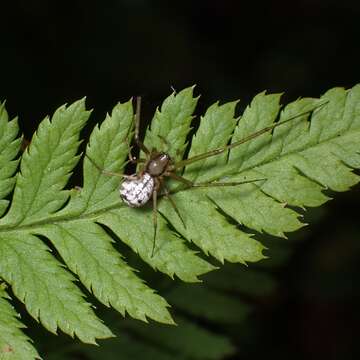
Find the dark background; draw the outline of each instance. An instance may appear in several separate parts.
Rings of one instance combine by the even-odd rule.
[[[0,100],[7,99],[7,108],[12,116],[19,115],[21,128],[27,138],[31,137],[40,120],[65,102],[71,102],[86,95],[88,107],[94,108],[93,123],[100,121],[116,102],[126,100],[135,95],[143,95],[145,124],[157,105],[171,92],[171,85],[177,90],[197,83],[197,93],[202,95],[197,112],[200,113],[215,100],[228,101],[241,98],[241,109],[260,91],[285,92],[283,103],[303,96],[318,96],[333,86],[351,87],[360,81],[360,6],[350,1],[237,1],[147,1],[143,0],[71,1],[23,1],[2,2],[0,9],[1,52],[0,57]],[[312,235],[298,245],[290,261],[277,276],[282,288],[278,301],[266,313],[261,331],[261,343],[251,343],[244,347],[238,339],[239,353],[233,358],[256,358],[266,357],[300,359],[355,359],[355,340],[359,333],[359,317],[356,312],[359,300],[358,278],[360,274],[359,258],[360,250],[358,205],[360,194],[358,186],[351,193],[334,195],[336,199],[325,206],[325,217],[311,226]]]

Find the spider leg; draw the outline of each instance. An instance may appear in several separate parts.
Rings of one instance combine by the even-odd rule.
[[[186,225],[175,203],[171,197],[170,194],[170,192],[166,185],[164,184],[163,186],[165,190],[164,196],[168,199],[170,203],[177,215],[181,221],[185,229],[186,229]]]
[[[251,183],[261,181],[265,181],[268,179],[264,178],[259,178],[257,179],[253,179],[240,181],[230,182],[224,182],[214,181],[199,183],[195,183],[194,182],[193,187],[210,187],[229,186],[235,186],[243,184]]]
[[[126,139],[128,146],[128,157],[129,161],[125,164],[130,163],[136,164],[146,162],[146,160],[144,159],[138,158],[135,156],[133,156],[131,152],[132,148],[129,142],[127,137]]]
[[[155,188],[153,192],[152,199],[153,197],[153,223],[154,227],[153,242],[152,250],[151,254],[151,258],[154,256],[155,246],[157,230],[157,189]]]
[[[100,172],[106,175],[111,176],[115,176],[123,178],[128,178],[131,176],[125,174],[108,171],[103,169],[98,165],[97,166],[96,162],[92,159],[86,154],[85,155],[90,161],[99,171]],[[128,162],[127,162],[123,165],[125,166]]]
[[[137,145],[145,154],[149,155],[151,153],[150,152],[143,142],[139,140],[141,139],[139,138],[140,120],[141,102],[141,98],[139,95],[136,99],[136,105],[135,124],[135,141]]]
[[[157,134],[159,135],[157,135],[166,147],[164,151],[166,152],[164,153],[169,153],[170,147],[169,143],[166,139],[166,138],[161,135]],[[182,155],[182,153],[180,149],[177,149],[176,151],[176,155],[179,159]]]
[[[266,178],[262,178],[239,181],[225,182],[214,181],[195,183],[178,175],[169,172],[166,175],[184,184],[189,188],[196,187],[206,187],[227,186],[235,186],[239,185],[244,184],[267,180]]]
[[[136,157],[133,156],[131,152],[132,148],[129,143],[127,139],[128,149],[128,156],[129,162],[134,163],[132,164],[136,164],[137,162],[137,161]]]
[[[128,142],[128,159],[129,159],[127,163],[137,164],[139,163],[143,163],[147,161],[144,159],[138,158],[135,156],[133,156],[131,152],[132,148]]]
[[[170,147],[169,144],[169,143],[162,135],[158,134],[157,136],[158,136],[161,141],[162,141],[166,148],[165,150],[166,154],[168,152]]]
[[[326,101],[314,107],[313,109],[297,114],[282,121],[280,121],[272,125],[268,126],[249,135],[240,140],[234,142],[225,146],[191,157],[187,159],[181,160],[173,165],[172,169],[177,170],[183,168],[188,165],[197,161],[221,154],[225,152],[242,144],[252,140],[257,137],[268,132],[270,132],[277,127],[287,123],[302,116],[313,113],[314,111],[327,104],[330,101]]]
[[[183,176],[175,175],[177,174],[170,172],[168,172],[164,175],[171,177],[173,179],[183,183],[184,184],[188,186],[186,187],[193,187],[194,185],[195,184],[191,181],[182,177]]]

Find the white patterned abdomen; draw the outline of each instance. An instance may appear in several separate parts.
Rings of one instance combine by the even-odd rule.
[[[137,177],[133,179],[126,179],[121,183],[120,190],[120,195],[122,199],[128,206],[133,207],[141,207],[147,203],[152,196],[154,189],[155,183],[153,178],[149,174],[145,172],[141,177]]]

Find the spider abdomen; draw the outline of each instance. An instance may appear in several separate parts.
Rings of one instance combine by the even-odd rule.
[[[120,195],[122,199],[128,206],[133,207],[141,207],[147,203],[152,196],[154,190],[155,184],[154,178],[146,172],[141,175],[137,175],[133,178],[125,179],[122,183],[120,187]]]

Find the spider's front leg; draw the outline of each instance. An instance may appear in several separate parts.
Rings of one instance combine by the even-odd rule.
[[[141,98],[139,95],[136,99],[136,105],[135,124],[135,133],[134,138],[137,145],[146,155],[149,155],[150,153],[149,149],[145,146],[145,144],[141,141],[139,136],[140,128],[140,120],[141,102]]]
[[[154,229],[153,238],[153,244],[151,254],[151,259],[154,255],[155,247],[157,231],[157,202],[158,192],[161,187],[161,179],[157,178],[154,178],[155,184],[152,195],[153,207],[152,211],[153,213],[153,225]]]

